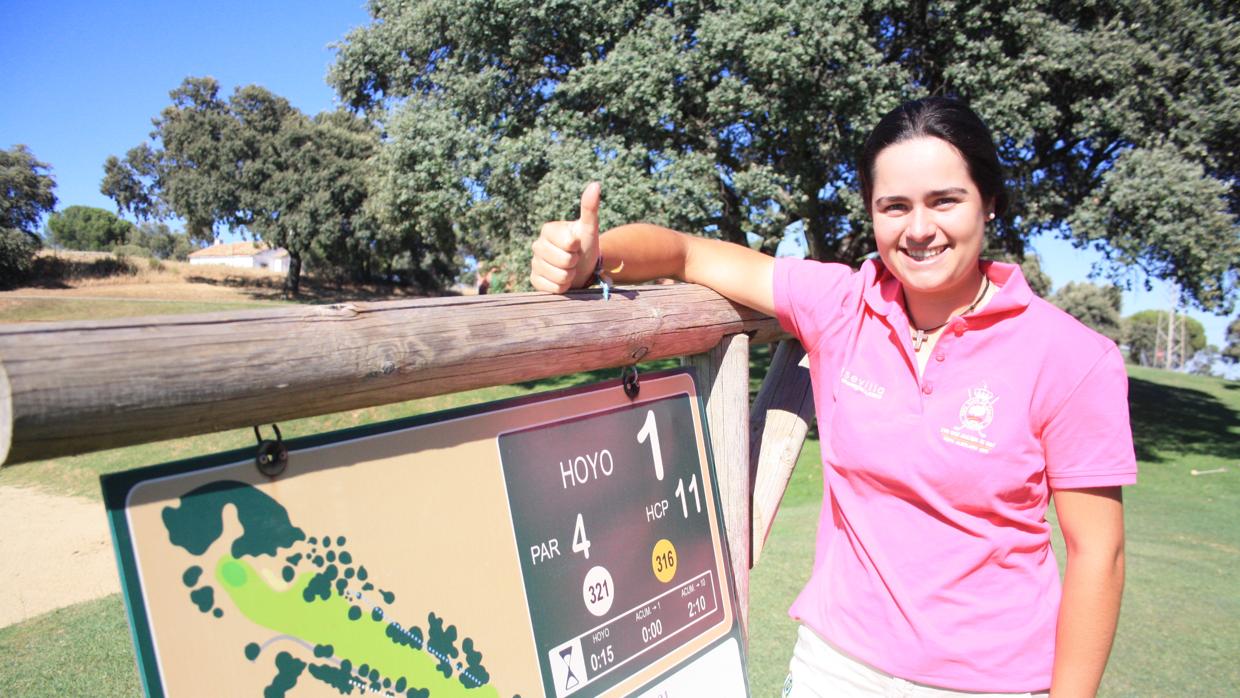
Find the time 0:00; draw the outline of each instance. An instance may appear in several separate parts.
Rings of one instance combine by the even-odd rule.
[[[662,635],[663,631],[662,621],[657,619],[651,623],[641,628],[641,631],[643,643],[648,643]]]

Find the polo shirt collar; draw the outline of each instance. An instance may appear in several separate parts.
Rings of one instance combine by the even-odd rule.
[[[1030,304],[1034,295],[1025,278],[1019,265],[987,260],[981,262],[983,272],[989,277],[992,283],[1000,286],[999,292],[982,308],[974,313],[977,317],[1022,310]]]
[[[1034,295],[1018,265],[987,260],[981,260],[982,272],[1001,290],[983,307],[972,314],[977,317],[1022,310],[1029,305]],[[873,313],[887,317],[894,325],[897,320],[907,322],[900,282],[885,268],[880,259],[875,258],[866,261],[860,268],[867,286],[862,297]],[[898,312],[897,318],[891,318]]]
[[[872,312],[890,319],[893,314],[898,314],[898,319],[904,318],[903,297],[899,281],[886,270],[885,266],[879,258],[875,257],[864,262],[861,269],[865,285],[863,297]]]

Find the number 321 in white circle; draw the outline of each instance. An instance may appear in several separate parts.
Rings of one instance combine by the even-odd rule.
[[[602,566],[593,566],[585,577],[582,590],[583,600],[590,613],[596,616],[601,616],[607,613],[612,606],[615,591],[613,578],[608,570]]]

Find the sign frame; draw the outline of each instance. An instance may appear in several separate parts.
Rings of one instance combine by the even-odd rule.
[[[101,476],[101,485],[115,552],[129,627],[143,689],[147,695],[164,696],[164,686],[136,549],[136,543],[127,512],[130,494],[139,486],[150,481],[187,476],[248,463],[254,468],[254,446],[169,462]],[[674,667],[652,677],[648,676],[631,693],[647,690],[731,640],[737,641],[741,673],[744,679],[743,695],[748,696],[748,653],[728,544],[704,398],[692,367],[685,367],[641,374],[640,387],[658,386],[661,381],[683,382],[686,376],[691,387],[687,394],[699,432],[702,470],[709,474],[710,501],[720,569],[725,578],[718,581],[729,627],[685,658],[677,659]],[[453,421],[484,418],[490,414],[533,407],[542,403],[612,392],[624,395],[623,381],[617,379],[451,409],[290,439],[284,442],[289,454],[289,468],[270,481],[298,478],[298,453],[416,430]],[[606,412],[627,409],[622,406],[587,413],[563,415],[549,424],[557,425],[593,418]],[[648,397],[650,389],[625,400],[632,405],[666,399],[684,391]],[[496,432],[492,438],[497,445],[503,435],[539,428],[528,425],[519,429]],[[529,623],[534,624],[533,609],[527,609]],[[515,545],[516,524],[512,524]],[[636,676],[647,669],[639,667]]]

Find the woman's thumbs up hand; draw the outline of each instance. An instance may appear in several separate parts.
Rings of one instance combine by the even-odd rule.
[[[579,218],[573,221],[557,221],[545,223],[541,229],[539,238],[532,245],[533,255],[530,280],[536,290],[552,293],[563,293],[573,288],[583,287],[595,270],[599,255],[599,233],[598,214],[601,191],[600,182],[590,182],[581,195]]]

